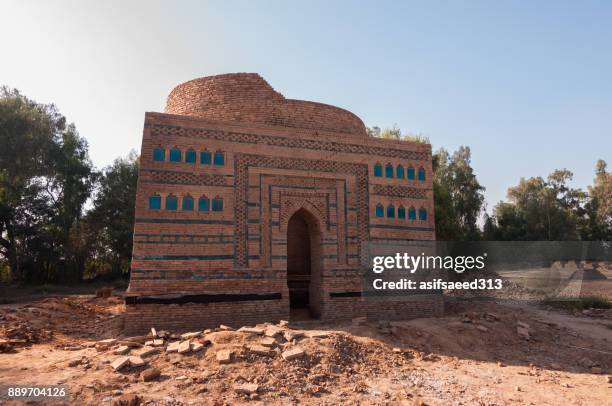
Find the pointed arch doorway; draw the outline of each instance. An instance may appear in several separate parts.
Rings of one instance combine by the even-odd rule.
[[[307,210],[302,207],[292,215],[287,224],[287,281],[290,303],[290,318],[296,320],[320,317],[322,308],[321,297],[321,285],[320,281],[321,275],[322,252],[321,245],[321,232],[319,220]]]

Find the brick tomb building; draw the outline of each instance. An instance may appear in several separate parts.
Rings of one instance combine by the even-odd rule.
[[[257,74],[228,74],[191,80],[171,90],[164,113],[145,113],[137,196],[131,276],[127,297],[126,329],[137,333],[151,328],[207,328],[224,324],[237,326],[269,321],[309,317],[330,320],[362,316],[391,319],[440,314],[442,299],[377,301],[362,298],[362,274],[369,269],[370,244],[399,241],[434,240],[431,145],[369,137],[362,121],[353,113],[331,105],[285,98]]]

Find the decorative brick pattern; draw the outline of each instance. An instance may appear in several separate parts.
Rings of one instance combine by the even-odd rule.
[[[146,113],[137,193],[132,268],[127,304],[126,326],[129,333],[140,334],[152,325],[173,329],[216,327],[219,323],[241,325],[289,318],[288,264],[307,264],[296,256],[296,238],[304,238],[303,229],[293,227],[290,237],[288,222],[302,208],[301,220],[307,219],[310,244],[310,275],[296,274],[307,277],[312,311],[325,321],[363,315],[387,319],[436,315],[442,312],[441,297],[403,298],[389,302],[361,297],[362,280],[374,242],[435,239],[432,180],[430,175],[420,182],[374,175],[375,164],[420,168],[431,174],[431,148],[423,144],[368,138],[360,118],[345,110],[323,104],[286,99],[257,75],[239,74],[197,79],[176,87],[168,98],[166,113]],[[419,220],[375,217],[376,204],[421,208],[427,209],[427,219]],[[199,197],[223,200],[223,210],[198,209]],[[222,152],[225,162],[216,164],[200,157],[200,151]],[[180,198],[177,210],[164,209],[168,195]],[[193,198],[193,209],[183,210],[182,198],[188,195]],[[184,151],[181,161],[168,159],[170,150]],[[150,196],[161,196],[160,209],[148,205]],[[165,151],[164,160],[153,156],[156,149]],[[196,152],[195,163],[191,154],[188,160],[185,151]]]
[[[405,186],[397,185],[383,185],[377,184],[373,186],[373,194],[385,196],[403,197],[417,199],[427,199],[427,189],[422,189]]]
[[[205,174],[199,174],[187,172],[146,169],[141,171],[141,176],[148,176],[141,182],[164,184],[191,185],[222,186],[231,186],[233,182],[225,176]]]
[[[345,142],[305,139],[296,139],[287,137],[228,131],[222,131],[203,128],[195,128],[171,126],[158,124],[150,126],[152,136],[169,138],[178,137],[220,140],[248,144],[256,144],[322,151],[337,152],[365,155],[375,155],[385,157],[397,158],[414,161],[431,161],[431,153],[384,147],[374,147],[356,143],[354,139],[349,142]]]
[[[329,228],[328,219],[329,218],[327,210],[326,201],[327,195],[320,193],[303,193],[284,193],[281,195],[282,199],[280,212],[279,229],[285,231],[289,218],[298,210],[302,208],[308,209],[320,222],[321,228]]]
[[[235,186],[235,214],[236,218],[235,225],[236,246],[235,251],[235,266],[240,267],[248,267],[247,258],[248,253],[247,244],[248,229],[247,224],[247,212],[248,172],[249,167],[266,168],[291,169],[295,170],[351,174],[357,178],[356,190],[357,224],[359,243],[366,242],[368,238],[368,200],[368,172],[367,165],[334,161],[312,160],[243,154],[235,154],[234,170]],[[367,263],[367,254],[360,249],[359,254],[363,264]]]

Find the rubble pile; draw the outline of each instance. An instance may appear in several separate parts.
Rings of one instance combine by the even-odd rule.
[[[608,387],[612,368],[611,349],[607,340],[593,340],[575,326],[491,303],[481,303],[476,307],[468,303],[449,303],[446,318],[403,321],[372,320],[362,316],[341,323],[291,324],[285,321],[247,326],[220,325],[216,328],[190,331],[167,331],[155,328],[140,336],[127,337],[100,320],[108,320],[116,304],[115,298],[53,298],[28,305],[0,308],[0,349],[2,362],[11,366],[12,376],[19,382],[27,382],[34,373],[43,382],[54,384],[70,383],[72,400],[77,404],[139,405],[230,404],[296,404],[300,403],[337,404],[418,404],[422,396],[427,395],[426,404],[448,404],[458,396],[465,397],[466,404],[502,404],[504,389],[525,396],[533,396],[535,385],[547,385],[560,391],[571,390],[587,382]],[[61,328],[49,327],[55,334],[50,341],[26,347],[9,344],[6,331],[15,340],[36,340],[36,333],[49,320],[64,320]],[[472,390],[456,380],[464,375],[477,380]],[[601,317],[591,319],[580,315],[579,322],[602,323]],[[94,334],[83,334],[81,323],[94,330]],[[497,388],[495,392],[481,392],[483,385]],[[580,396],[599,396],[592,390]]]
[[[36,343],[47,342],[53,338],[53,332],[49,330],[36,328],[29,323],[11,315],[4,315],[3,318],[2,323],[0,323],[0,352],[8,352],[13,350],[17,347],[27,346]]]
[[[12,350],[34,343],[47,342],[54,338],[59,340],[63,346],[82,338],[89,337],[93,338],[102,335],[117,335],[122,329],[122,319],[120,315],[125,308],[119,296],[103,299],[82,295],[84,296],[58,297],[47,298],[24,306],[7,306],[0,309],[0,352]]]
[[[365,385],[362,381],[354,383],[354,374],[365,376],[383,375],[391,368],[408,364],[410,357],[404,352],[380,342],[362,342],[348,333],[317,330],[302,330],[290,328],[286,322],[275,324],[267,323],[255,326],[247,326],[236,329],[222,325],[217,328],[179,334],[167,331],[158,331],[153,327],[147,336],[108,339],[83,343],[82,348],[95,348],[97,358],[102,359],[107,369],[121,376],[131,376],[142,383],[169,380],[180,382],[181,387],[190,388],[200,385],[209,385],[220,391],[228,390],[236,396],[248,399],[257,399],[265,393],[278,396],[293,387],[297,393],[312,394],[329,392],[337,382],[349,380],[351,387]],[[68,363],[68,367],[82,367],[89,364],[85,359],[74,359]]]

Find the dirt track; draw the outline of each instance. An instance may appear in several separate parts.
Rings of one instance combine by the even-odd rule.
[[[548,311],[531,306],[512,306],[483,302],[449,304],[446,317],[387,323],[383,322],[349,323],[334,326],[318,324],[284,327],[274,338],[269,355],[257,355],[250,349],[265,337],[258,332],[212,331],[191,339],[204,345],[202,350],[184,354],[166,353],[165,345],[181,339],[167,337],[159,353],[144,357],[147,365],[113,370],[109,364],[121,356],[112,353],[121,344],[93,347],[100,339],[120,337],[123,306],[119,297],[104,299],[82,295],[37,300],[0,306],[0,338],[11,336],[18,341],[11,352],[0,354],[0,384],[55,384],[61,382],[70,386],[72,404],[110,404],[133,394],[140,396],[144,404],[298,404],[406,404],[459,405],[548,404],[605,405],[612,399],[612,384],[607,381],[612,371],[612,323],[610,311],[597,318]],[[142,382],[143,371],[153,366],[161,370],[161,376],[150,382]],[[296,348],[304,349],[304,356],[288,361],[281,356],[281,352]],[[232,363],[222,365],[216,358],[219,350],[232,350]],[[518,336],[518,322],[528,324],[529,341]],[[236,393],[245,384],[257,385],[253,394]],[[306,335],[288,341],[282,333],[296,334],[295,330]],[[308,337],[313,329],[324,331],[320,337]],[[141,350],[133,347],[131,354]]]

